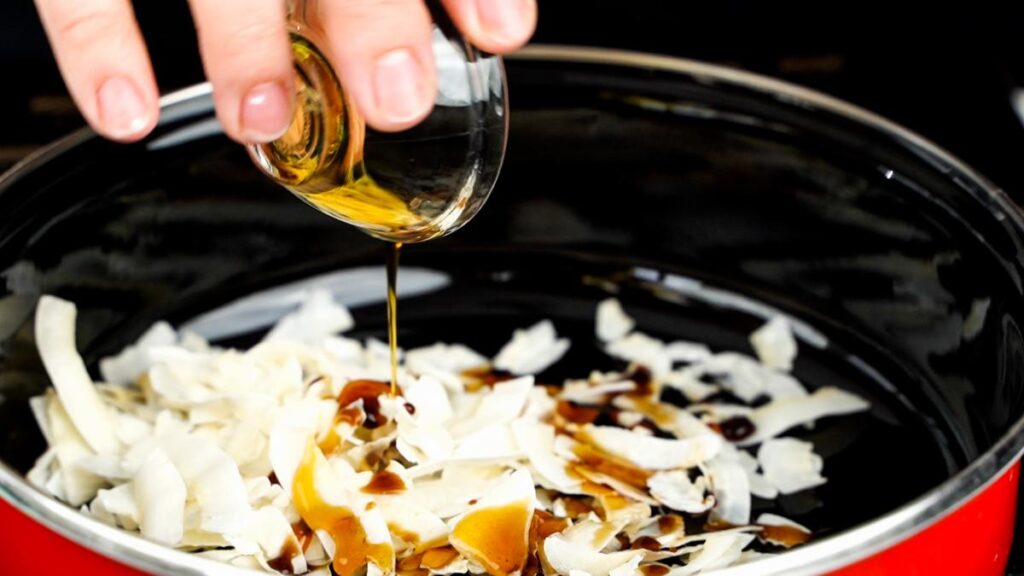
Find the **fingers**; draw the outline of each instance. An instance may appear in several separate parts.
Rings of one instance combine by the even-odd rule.
[[[129,0],[37,0],[37,5],[63,77],[74,100],[89,124],[99,133],[111,139],[128,142],[137,140],[151,131],[159,118],[158,92],[144,42],[135,20]]]
[[[213,87],[217,115],[227,134],[235,140],[246,143],[268,142],[277,138],[287,129],[292,116],[294,76],[292,57],[286,24],[285,2],[281,0],[189,0],[196,24],[205,71]]]
[[[396,131],[410,127],[426,117],[432,108],[436,89],[433,57],[430,44],[431,22],[427,9],[420,0],[334,0],[322,3],[324,26],[330,45],[331,58],[349,97],[371,126],[382,131]]]
[[[445,7],[457,25],[472,43],[479,48],[492,53],[504,53],[520,47],[528,41],[534,30],[537,18],[537,7],[536,0],[443,0]]]

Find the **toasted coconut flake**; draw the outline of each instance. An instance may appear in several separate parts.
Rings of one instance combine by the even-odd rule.
[[[448,526],[440,517],[429,510],[419,505],[413,500],[404,496],[378,496],[376,501],[393,536],[401,540],[416,553],[421,552],[426,549],[447,541],[449,530]]]
[[[790,438],[781,438],[765,441],[758,450],[758,459],[764,471],[765,478],[783,494],[789,494],[823,484],[827,481],[820,473],[823,467],[823,459],[813,452],[813,444]]]
[[[638,466],[650,470],[665,470],[679,468],[691,468],[714,457],[721,448],[722,439],[713,433],[685,439],[676,440],[659,438],[613,427],[588,424],[582,428],[581,439],[611,454],[629,461]]]
[[[558,338],[553,324],[548,320],[544,320],[525,330],[516,330],[513,334],[512,340],[500,350],[493,363],[497,369],[503,370],[519,375],[538,374],[558,361],[568,349],[570,345],[568,339]]]
[[[706,464],[707,472],[716,502],[709,519],[711,523],[738,526],[746,525],[750,522],[751,504],[751,495],[747,476],[742,467],[737,462],[718,458]]]
[[[614,298],[608,298],[599,303],[596,314],[596,335],[602,342],[610,342],[626,336],[635,326],[635,321],[625,313],[619,301]]]
[[[691,481],[688,474],[682,470],[673,470],[657,473],[647,480],[647,484],[651,494],[662,504],[672,509],[692,514],[701,514],[711,509],[716,504],[713,496],[706,494],[706,487],[701,476],[695,483]]]
[[[765,324],[750,335],[750,341],[761,363],[769,368],[785,371],[790,371],[797,354],[797,344],[789,320],[782,316],[774,316]]]
[[[351,329],[355,324],[347,308],[337,303],[329,291],[318,289],[308,292],[297,310],[283,317],[269,332],[264,339],[265,342],[288,341],[316,344],[330,336]]]
[[[756,444],[776,436],[796,426],[813,422],[823,417],[849,414],[868,410],[871,406],[858,396],[835,387],[824,387],[807,396],[794,396],[773,401],[753,411],[750,418],[756,427],[755,432],[749,437],[737,443],[742,446]]]
[[[68,417],[81,437],[93,451],[100,453],[116,453],[121,448],[114,431],[113,420],[106,406],[97,392],[82,360],[75,347],[75,326],[77,311],[73,304],[55,297],[43,295],[39,300],[35,320],[35,337],[42,361]]]

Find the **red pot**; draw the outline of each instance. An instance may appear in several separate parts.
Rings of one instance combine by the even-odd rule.
[[[487,209],[464,232],[410,254],[410,266],[429,265],[450,273],[446,317],[502,320],[536,313],[568,321],[586,318],[599,288],[578,281],[584,277],[616,282],[624,297],[648,303],[654,332],[698,332],[719,346],[774,309],[806,321],[801,344],[811,354],[803,367],[808,383],[827,374],[871,397],[879,419],[842,432],[850,440],[825,461],[833,490],[805,512],[826,535],[796,550],[715,574],[1004,574],[1013,533],[1024,422],[1024,341],[1018,328],[1024,317],[1024,217],[1005,195],[962,163],[923,139],[866,111],[814,92],[746,73],[678,59],[580,48],[531,47],[508,64],[514,109],[506,171]],[[7,279],[0,331],[0,432],[5,436],[0,473],[0,556],[4,574],[231,574],[240,570],[165,548],[92,520],[31,487],[21,475],[41,449],[24,401],[45,385],[26,324],[39,292],[65,294],[80,305],[80,346],[89,362],[117,350],[159,317],[181,324],[233,297],[321,272],[379,261],[381,246],[317,215],[260,179],[243,153],[219,134],[207,86],[165,97],[162,124],[145,143],[117,146],[82,131],[44,150],[0,178],[0,265]],[[412,327],[430,315],[412,299],[405,317]],[[848,360],[844,369],[827,372],[817,357]],[[707,329],[698,319],[710,316],[730,334]]]

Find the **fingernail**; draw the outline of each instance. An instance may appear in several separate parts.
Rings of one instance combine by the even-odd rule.
[[[485,33],[492,37],[495,41],[505,44],[515,44],[523,41],[530,35],[532,23],[532,14],[536,7],[535,0],[477,0],[476,4],[480,23]]]
[[[374,83],[376,103],[379,112],[389,121],[395,123],[403,123],[419,118],[428,112],[430,107],[430,96],[426,92],[422,68],[408,49],[397,49],[386,53],[377,59]]]
[[[242,103],[240,121],[242,135],[249,143],[266,143],[278,139],[286,132],[291,121],[291,107],[286,90],[280,83],[269,82],[252,87],[245,96]]]
[[[146,129],[150,122],[150,112],[147,108],[139,91],[131,80],[124,77],[114,77],[105,81],[101,86],[98,92],[99,113],[101,126],[108,136],[115,139],[124,139],[139,135]]]

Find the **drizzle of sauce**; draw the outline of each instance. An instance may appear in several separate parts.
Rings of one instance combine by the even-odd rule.
[[[346,423],[354,427],[358,427],[363,424],[366,417],[365,413],[360,409],[356,407],[346,407],[339,410],[336,414],[331,427],[323,439],[319,444],[320,450],[326,454],[331,454],[337,451],[340,446],[342,441],[335,428],[342,423]]]
[[[406,491],[406,486],[401,477],[385,469],[377,472],[365,486],[361,489],[364,493],[375,494],[396,494]]]
[[[623,509],[630,505],[631,501],[614,490],[606,486],[588,481],[584,481],[581,485],[580,489],[585,493],[594,496],[600,504],[603,514],[602,518],[606,520],[610,516],[610,512]]]
[[[573,450],[579,461],[578,463],[570,464],[570,473],[574,467],[580,467],[609,476],[639,489],[645,490],[647,481],[652,473],[634,466],[625,460],[606,453],[586,443],[586,438],[585,434],[579,434],[576,439],[582,442],[574,445]]]
[[[294,540],[288,539],[277,556],[267,561],[268,566],[279,573],[284,574],[293,574],[293,570],[292,559],[302,553],[298,546]]]
[[[653,393],[653,380],[651,371],[647,368],[643,366],[637,365],[626,375],[626,378],[633,381],[636,385],[636,389],[627,394],[631,396],[644,397],[650,397]]]
[[[560,400],[557,404],[556,413],[569,422],[579,424],[587,424],[592,423],[597,420],[601,413],[601,409],[599,408],[579,405],[570,401]]]
[[[685,523],[681,516],[674,514],[666,514],[658,517],[658,527],[662,534],[671,534],[681,529]]]
[[[335,545],[336,553],[332,564],[334,572],[341,576],[354,576],[369,560],[386,572],[390,572],[394,564],[394,551],[390,543],[368,543],[366,533],[358,517],[348,508],[327,503],[320,496],[317,490],[315,481],[318,458],[318,451],[312,443],[307,450],[296,472],[292,496],[295,507],[302,519],[311,530],[324,530],[330,535]]]
[[[526,563],[528,554],[528,533],[531,521],[531,514],[526,502],[515,502],[503,506],[486,508],[467,513],[452,530],[450,540],[457,550],[465,556],[479,564],[492,576],[506,576],[521,571]]]
[[[650,536],[641,536],[631,543],[631,549],[639,549],[651,551],[660,551],[662,547],[660,543],[654,538]]]
[[[765,541],[788,548],[805,543],[810,540],[811,534],[795,527],[788,526],[762,525],[762,530],[760,534],[760,538]]]
[[[309,545],[312,543],[315,533],[305,522],[300,520],[300,521],[291,525],[292,532],[294,533],[299,543],[300,548],[304,551],[308,549]]]
[[[471,393],[476,392],[485,387],[492,387],[497,383],[515,378],[515,376],[509,372],[493,369],[488,366],[483,367],[464,370],[461,375],[466,382],[466,390]]]
[[[564,496],[562,498],[566,512],[570,518],[578,518],[586,516],[593,512],[594,508],[591,503],[591,499],[587,498],[570,496]]]
[[[365,421],[361,424],[369,429],[376,428],[386,423],[387,419],[380,413],[380,407],[379,396],[391,393],[391,387],[388,383],[374,380],[352,380],[345,385],[338,397],[339,407],[346,408],[358,400],[363,400],[363,411],[365,415]]]
[[[638,567],[642,575],[643,576],[664,576],[672,570],[667,566],[659,564],[649,564]]]
[[[534,514],[531,520],[528,540],[529,556],[520,576],[536,576],[542,573],[554,573],[545,564],[542,552],[542,543],[548,536],[565,530],[569,525],[569,521],[564,518],[558,518],[543,510],[534,510]]]
[[[734,416],[721,422],[719,425],[720,432],[725,439],[734,442],[738,442],[749,438],[756,430],[755,424],[750,420],[743,416]]]
[[[433,548],[426,551],[422,555],[419,567],[428,569],[439,570],[443,568],[459,557],[459,552],[450,546],[442,546],[444,547]]]

